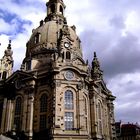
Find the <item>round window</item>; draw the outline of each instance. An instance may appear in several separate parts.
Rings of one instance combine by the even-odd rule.
[[[74,77],[74,73],[71,71],[66,71],[65,76],[66,79],[68,80],[72,80]]]

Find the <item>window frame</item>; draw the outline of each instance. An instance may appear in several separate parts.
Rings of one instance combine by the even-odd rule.
[[[69,89],[66,89],[64,93],[64,129],[67,130],[74,130],[74,121],[75,115],[74,108],[75,110],[74,101],[75,103],[74,99],[74,95],[75,95],[73,91],[74,90]]]
[[[46,93],[45,93],[41,94],[41,95],[39,99],[39,130],[42,130],[47,129],[47,122],[48,118],[47,120],[48,115],[47,117],[48,107],[48,97]]]
[[[21,96],[18,96],[15,101],[15,105],[14,116],[14,125],[16,125],[16,129],[19,130],[21,130],[22,124],[22,120],[23,106],[23,100]]]
[[[59,7],[59,11],[63,16],[63,8],[61,4]]]
[[[41,39],[41,34],[40,33],[36,33],[36,35],[34,37],[34,43],[36,44],[40,43]]]
[[[40,113],[48,112],[47,111],[47,106],[48,96],[46,94],[42,94],[40,98]]]
[[[70,51],[66,51],[66,60],[71,60],[71,55]]]
[[[65,130],[73,130],[74,126],[74,112],[65,112],[65,118],[64,116],[65,126]]]
[[[74,101],[73,92],[70,90],[66,90],[65,93],[65,101],[64,99],[65,110],[73,110],[74,108]]]

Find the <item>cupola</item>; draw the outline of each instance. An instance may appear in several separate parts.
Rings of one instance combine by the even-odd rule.
[[[64,11],[66,6],[65,5],[63,1],[64,0],[49,0],[49,3],[48,1],[46,5],[47,7],[47,17],[54,16],[55,15],[59,16],[64,17]]]

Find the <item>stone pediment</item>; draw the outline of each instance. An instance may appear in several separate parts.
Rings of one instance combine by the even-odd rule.
[[[35,75],[33,75],[33,74],[21,71],[17,70],[19,71],[14,72],[5,82],[5,86],[6,84],[9,88],[10,86],[13,87],[14,89],[21,90],[19,89],[24,88],[27,87],[25,88],[32,87],[34,84],[35,79],[34,81],[35,78],[36,80]]]
[[[100,86],[102,93],[105,93],[103,94],[107,95],[107,99],[112,100],[112,101],[115,100],[116,97],[112,95],[111,91],[107,88],[106,83],[105,84],[104,80],[97,80],[99,81],[95,81],[96,85]]]
[[[12,83],[16,81],[18,79],[22,80],[23,81],[24,80],[36,78],[32,75],[34,74],[32,74],[18,70],[12,74],[5,82],[6,83]]]

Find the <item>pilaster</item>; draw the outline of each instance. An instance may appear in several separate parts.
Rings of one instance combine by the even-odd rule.
[[[28,139],[32,139],[33,133],[33,107],[34,97],[33,93],[29,93],[28,95],[27,102],[24,103],[27,104],[26,108],[27,106],[26,111],[27,111],[25,116],[26,120],[26,125],[25,131],[26,135],[30,138]],[[25,126],[25,125],[23,126],[24,128]],[[24,121],[25,123],[25,120]]]
[[[5,119],[6,115],[7,102],[7,98],[4,99],[3,107],[2,118],[1,129],[1,133],[4,133],[5,131],[5,124],[6,118]]]
[[[26,131],[26,127],[27,123],[26,120],[27,122],[27,112],[28,114],[27,110],[28,98],[27,96],[29,96],[25,94],[24,98],[23,109],[23,117],[22,130],[25,131]]]
[[[12,120],[13,104],[11,100],[8,100],[7,102],[7,106],[5,120],[6,118],[5,125],[5,131],[7,132],[11,130]]]

